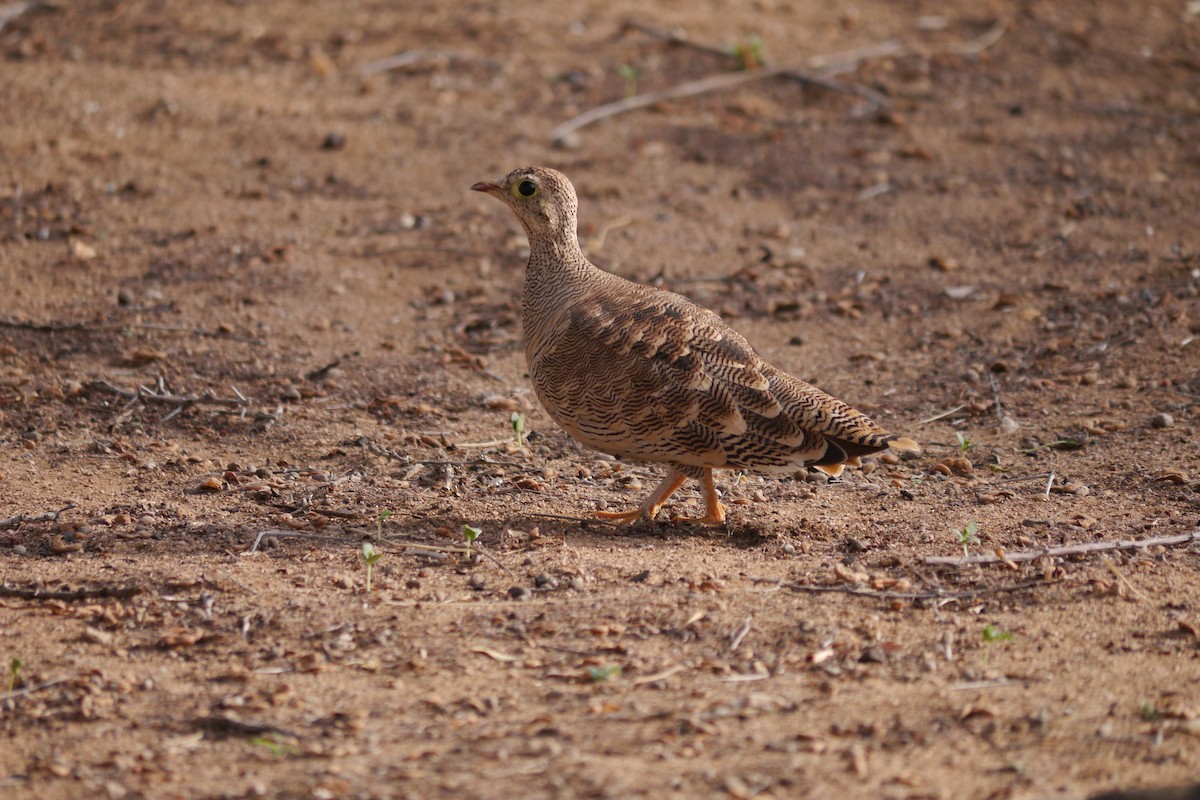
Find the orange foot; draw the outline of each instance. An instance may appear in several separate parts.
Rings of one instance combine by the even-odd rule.
[[[612,521],[622,524],[630,524],[635,522],[643,516],[643,510],[640,508],[625,512],[620,512],[598,511],[594,512],[594,516],[600,519]]]
[[[672,469],[658,486],[637,509],[625,512],[618,512],[598,511],[594,513],[597,518],[614,521],[620,524],[631,524],[641,519],[652,520],[674,492],[686,481],[687,477]]]
[[[682,517],[672,520],[686,523],[711,526],[724,524],[726,519],[724,506],[720,501],[713,483],[712,470],[708,468],[705,472],[703,480],[706,508],[705,516],[698,518]]]

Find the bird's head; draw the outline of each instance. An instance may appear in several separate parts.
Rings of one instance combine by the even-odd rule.
[[[523,226],[532,246],[536,239],[548,239],[563,244],[575,241],[578,206],[577,196],[572,185],[565,175],[549,168],[527,167],[515,170],[496,182],[480,182],[473,185],[472,190],[483,192],[499,199],[511,208]]]

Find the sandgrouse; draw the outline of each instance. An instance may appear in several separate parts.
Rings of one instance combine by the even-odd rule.
[[[597,268],[584,255],[577,240],[577,195],[570,181],[557,170],[533,167],[515,170],[497,182],[478,182],[470,188],[499,198],[516,214],[528,237],[530,253],[523,288],[524,345],[530,376],[539,400],[556,423],[582,444],[623,459],[666,464],[667,475],[638,508],[627,512],[597,512],[598,517],[625,522],[652,518],[689,477],[703,482],[706,516],[688,522],[723,524],[726,515],[713,483],[713,468],[792,474],[810,465],[835,476],[861,456],[887,449],[918,450],[915,441],[890,434],[862,413],[764,361],[721,317],[672,292],[637,284]]]

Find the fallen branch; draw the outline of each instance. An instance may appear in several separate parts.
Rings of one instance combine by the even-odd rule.
[[[606,118],[661,102],[729,88],[748,82],[782,75],[790,71],[788,67],[775,67],[748,71],[716,74],[659,91],[635,95],[591,109],[554,128],[550,133],[550,139],[554,142],[560,142],[576,130]]]
[[[1007,20],[1000,19],[986,32],[974,40],[953,45],[951,49],[959,54],[969,56],[977,56],[997,43],[1006,33],[1008,25]]]
[[[229,340],[244,343],[259,345],[265,344],[265,340],[255,337],[246,337],[220,331],[213,331],[196,327],[167,325],[151,323],[106,323],[56,322],[44,323],[8,318],[0,318],[0,327],[46,333],[68,332],[105,333],[126,330],[143,330],[159,332],[192,334],[196,336]]]
[[[10,4],[6,6],[0,7],[0,32],[11,22],[30,11],[45,9],[53,9],[48,3],[32,1],[18,2]]]
[[[56,522],[62,513],[75,507],[74,502],[69,504],[55,511],[29,515],[23,514],[0,520],[0,530],[17,527],[24,523],[37,522]]]
[[[994,554],[983,554],[965,557],[926,556],[922,560],[924,564],[959,566],[1013,562],[1033,561],[1041,558],[1083,554],[1102,551],[1140,549],[1153,546],[1183,544],[1200,540],[1200,530],[1187,533],[1139,540],[1104,541],[1014,553],[1005,553],[1002,557]]]
[[[900,55],[910,51],[899,40],[892,39],[846,52],[807,58],[807,69],[794,66],[772,67],[734,73],[723,73],[656,92],[636,95],[586,111],[552,130],[549,137],[556,144],[575,131],[602,119],[663,101],[728,88],[751,80],[779,76],[834,91],[862,96],[877,107],[887,107],[891,104],[887,97],[873,90],[834,80],[834,76],[854,70],[866,60]],[[622,30],[633,29],[675,44],[685,45],[709,54],[737,60],[739,55],[712,46],[691,42],[684,33],[664,30],[627,20]],[[984,34],[973,40],[952,45],[946,50],[966,56],[977,56],[998,42],[1007,30],[1007,21],[999,20]]]
[[[31,600],[57,600],[68,602],[97,599],[125,599],[138,595],[143,591],[141,587],[131,585],[127,586],[106,586],[89,589],[49,591],[37,588],[22,589],[5,584],[0,587],[0,596],[12,597]]]
[[[88,388],[112,393],[133,403],[139,401],[147,403],[174,406],[173,410],[164,417],[162,421],[167,421],[186,409],[198,405],[206,405],[245,410],[251,401],[240,393],[235,387],[231,387],[237,397],[225,398],[218,397],[210,390],[206,390],[202,394],[185,396],[173,394],[166,390],[161,377],[157,389],[151,389],[140,384],[135,391],[121,389],[103,380],[90,381]]]
[[[837,92],[860,96],[880,107],[890,106],[890,100],[881,94],[869,89],[834,80],[832,76],[849,71],[868,58],[878,58],[896,54],[904,48],[895,39],[845,52],[810,58],[807,66],[819,72],[801,69],[793,66],[784,68],[780,74],[803,84],[809,84]],[[722,58],[741,67],[743,57],[734,49],[726,49],[690,40],[682,29],[667,31],[654,26],[633,21],[625,21],[621,31],[634,30],[675,45],[684,46],[712,56]]]
[[[34,693],[68,682],[72,678],[60,678],[54,680],[12,691],[0,693],[0,702],[13,698]]]
[[[333,542],[345,541],[339,537],[320,534],[313,534],[285,529],[266,529],[258,533],[252,546],[244,552],[251,553],[257,552],[263,539],[269,536],[280,537],[290,537],[307,538],[319,540],[327,540]]]
[[[493,60],[466,53],[444,50],[413,49],[388,57],[371,62],[363,66],[361,71],[363,75],[368,76],[399,69],[424,61],[456,61],[481,64],[489,67],[494,66]]]
[[[268,734],[283,736],[296,739],[300,738],[296,733],[269,723],[246,721],[223,715],[213,714],[206,716],[194,718],[191,724],[198,729],[225,736],[260,736]]]
[[[912,592],[878,591],[854,585],[838,584],[804,584],[784,581],[780,579],[751,577],[751,582],[770,584],[794,591],[808,593],[839,593],[883,599],[918,600],[955,600],[1018,591],[1047,585],[1046,581],[1040,579],[1026,582],[974,589],[957,591],[933,590],[925,592]]]

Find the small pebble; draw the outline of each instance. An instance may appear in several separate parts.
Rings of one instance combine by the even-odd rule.
[[[509,598],[513,600],[520,601],[527,600],[530,596],[530,590],[524,587],[514,586],[509,589],[507,593]]]
[[[12,548],[12,552],[17,555],[24,555],[27,553],[27,549],[25,545],[18,544]]]
[[[471,589],[478,590],[485,588],[486,584],[486,580],[480,575],[476,574],[471,576],[468,580],[468,585]]]
[[[405,583],[405,587],[408,589],[421,589],[421,582],[414,578],[409,578]]]
[[[1165,413],[1158,413],[1151,418],[1151,424],[1153,428],[1163,429],[1172,427],[1174,423],[1174,419],[1172,415],[1164,412]]]
[[[796,551],[795,546],[789,542],[785,542],[781,548],[784,554],[789,555],[794,555]]]
[[[584,579],[578,576],[572,576],[568,581],[568,587],[573,590],[580,591],[585,588],[585,584]]]
[[[552,576],[546,573],[541,573],[535,577],[535,587],[542,588],[553,589],[558,588],[558,581]]]

